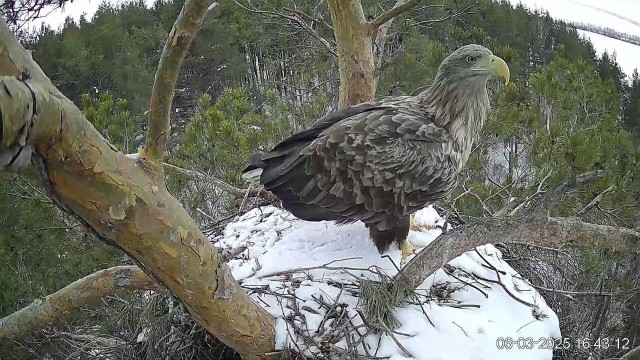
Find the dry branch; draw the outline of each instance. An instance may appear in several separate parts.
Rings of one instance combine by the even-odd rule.
[[[163,163],[164,167],[171,169],[179,173],[204,182],[209,183],[218,189],[227,193],[237,199],[241,199],[250,196],[256,196],[261,198],[270,202],[274,202],[278,201],[274,194],[266,190],[261,186],[256,186],[245,189],[235,187],[213,176],[196,171],[182,168],[167,163]]]
[[[445,233],[423,249],[396,275],[396,279],[406,283],[415,288],[421,285],[427,277],[456,257],[475,247],[491,243],[501,242],[506,243],[512,242],[527,243],[557,247],[566,246],[591,246],[616,251],[622,251],[640,254],[640,232],[624,228],[599,225],[587,223],[575,218],[545,218],[547,219],[506,217],[472,221]]]
[[[419,4],[423,0],[412,0],[407,2],[403,1],[399,1],[393,8],[382,14],[373,20],[369,23],[372,29],[376,29],[392,19],[406,12],[414,7]]]
[[[236,0],[233,1],[243,9],[249,12],[262,15],[281,17],[287,19],[301,27],[305,31],[325,47],[332,55],[336,57],[338,56],[336,51],[329,41],[324,38],[308,24],[304,21],[303,17],[310,19],[332,30],[332,27],[325,22],[318,20],[307,14],[301,11],[288,9],[289,14],[282,13],[275,11],[263,10],[249,7],[251,5],[245,5]]]
[[[37,299],[26,307],[5,317],[0,320],[0,339],[11,339],[29,334],[53,323],[82,307],[89,305],[108,295],[114,295],[139,290],[150,290],[158,292],[166,291],[136,266],[119,266],[98,271],[72,283],[60,290],[41,299]]]
[[[164,167],[171,169],[181,174],[210,183],[219,189],[223,191],[236,197],[244,197],[247,190],[237,188],[218,179],[212,176],[198,172],[198,171],[186,169],[167,163],[163,163]]]
[[[172,53],[163,55],[165,69],[157,73],[168,75],[154,85],[168,88],[155,90],[157,107],[150,129],[147,155],[132,159],[114,150],[85,118],[77,107],[56,89],[38,66],[10,33],[4,21],[0,21],[0,112],[2,123],[0,154],[15,147],[33,146],[35,159],[42,165],[44,186],[51,189],[52,196],[67,209],[77,215],[103,239],[116,245],[132,257],[183,303],[195,320],[224,343],[238,351],[247,359],[257,359],[274,350],[274,319],[251,299],[235,281],[220,255],[177,200],[168,192],[158,171],[168,129],[168,117],[163,115],[170,105],[174,74],[166,74],[167,66],[176,71],[180,61],[177,54],[193,37],[210,1],[188,0],[171,33],[167,49]]]

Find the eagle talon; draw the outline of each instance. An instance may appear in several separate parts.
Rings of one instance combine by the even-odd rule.
[[[414,254],[415,252],[415,247],[407,240],[405,240],[400,246],[401,254],[402,252],[401,259],[401,267],[405,265],[408,261],[409,256]]]
[[[415,222],[414,216],[415,215],[411,214],[409,224],[410,222],[409,228],[410,226],[410,230],[416,231],[420,231],[422,230],[422,226]]]
[[[434,224],[418,224],[412,215],[408,225],[406,215],[448,195],[456,184],[456,176],[465,165],[473,148],[474,139],[480,132],[487,117],[490,106],[486,85],[489,78],[494,75],[503,78],[507,84],[511,74],[506,63],[482,45],[470,44],[461,47],[446,57],[440,65],[431,86],[413,97],[390,97],[351,106],[328,113],[310,127],[283,140],[266,153],[258,153],[251,156],[247,167],[243,172],[243,179],[251,183],[258,183],[282,201],[282,206],[298,218],[310,221],[330,220],[343,224],[364,219],[371,238],[381,252],[393,244],[401,244],[403,262],[414,250],[406,240],[409,230],[424,232],[434,229]]]

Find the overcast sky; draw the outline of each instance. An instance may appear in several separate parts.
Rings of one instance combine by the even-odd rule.
[[[604,27],[609,27],[627,33],[640,36],[640,26],[632,22],[640,23],[640,0],[509,0],[515,4],[520,2],[531,8],[540,8],[549,12],[552,17],[568,21],[585,22]],[[629,75],[635,67],[640,67],[640,47],[601,36],[589,33],[581,32],[593,42],[598,54],[605,51],[617,53],[617,61]],[[32,23],[29,25],[39,27],[41,23],[46,23],[55,28],[59,28],[63,24],[66,17],[70,16],[77,21],[83,13],[90,19],[104,0],[76,0],[65,6],[64,10],[58,10],[51,13],[45,18]],[[629,21],[597,11],[593,6],[602,8],[633,20]],[[122,3],[127,0],[110,0],[111,3]],[[151,5],[155,0],[144,0]]]

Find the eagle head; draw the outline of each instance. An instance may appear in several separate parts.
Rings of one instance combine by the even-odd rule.
[[[474,44],[469,44],[461,47],[449,55],[442,63],[439,68],[437,77],[445,78],[451,81],[458,81],[467,82],[472,81],[484,85],[490,76],[497,76],[503,79],[507,85],[510,78],[510,71],[505,61],[499,57],[493,55],[490,50],[480,45]]]

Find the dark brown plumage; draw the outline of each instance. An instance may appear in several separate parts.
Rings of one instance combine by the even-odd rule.
[[[308,129],[295,134],[281,142],[267,153],[253,155],[243,177],[248,180],[259,177],[259,181],[282,201],[282,206],[298,218],[312,221],[331,220],[343,223],[361,221],[365,223],[378,250],[382,253],[394,242],[401,246],[408,234],[410,214],[447,195],[455,187],[457,174],[467,161],[474,140],[482,126],[490,107],[485,84],[490,75],[496,73],[508,79],[508,69],[503,60],[492,55],[490,51],[478,45],[467,45],[454,52],[443,62],[431,87],[415,97],[393,97],[365,103],[332,112],[320,119]]]

